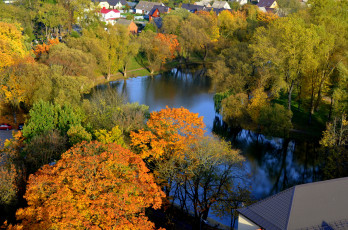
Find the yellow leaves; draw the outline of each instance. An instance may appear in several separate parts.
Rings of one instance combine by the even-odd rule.
[[[102,143],[105,144],[116,143],[124,147],[126,146],[124,141],[122,132],[119,128],[118,126],[114,126],[111,131],[108,131],[104,129],[95,131],[95,135],[97,140]]]
[[[0,71],[1,71],[6,67],[13,65],[17,60],[22,58],[29,54],[25,47],[24,42],[24,37],[22,36],[21,29],[18,24],[13,24],[2,22],[0,22]]]
[[[257,123],[260,113],[261,108],[267,104],[267,95],[264,91],[263,88],[258,88],[253,92],[253,96],[251,100],[250,99],[250,103],[248,106],[247,110],[250,116],[255,123]]]

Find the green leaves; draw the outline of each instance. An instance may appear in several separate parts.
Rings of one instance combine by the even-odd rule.
[[[26,124],[23,129],[23,135],[27,140],[28,142],[34,137],[48,132],[55,129],[59,130],[63,135],[69,130],[71,126],[80,125],[82,120],[82,116],[75,111],[71,106],[67,104],[63,106],[40,100],[39,102],[35,103],[29,113],[30,118]]]

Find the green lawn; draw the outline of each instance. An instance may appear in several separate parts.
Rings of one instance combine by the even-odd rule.
[[[322,131],[325,130],[327,120],[329,112],[329,104],[322,102],[319,107],[319,110],[313,114],[311,124],[308,123],[309,119],[309,112],[305,105],[302,104],[298,110],[298,101],[292,99],[292,103],[291,108],[293,115],[292,119],[293,129],[302,131],[302,132],[311,135],[309,136],[319,137],[322,135]],[[277,99],[273,100],[273,104],[274,103],[280,104],[286,107],[288,102],[287,99],[287,95],[283,94]],[[295,98],[294,96],[293,94],[293,98]],[[299,135],[298,134],[293,135]]]
[[[151,74],[150,73],[143,65],[139,64],[138,59],[139,61],[141,60],[140,57],[133,57],[128,65],[127,70],[127,77],[148,76],[147,75]],[[122,72],[121,69],[120,72]]]

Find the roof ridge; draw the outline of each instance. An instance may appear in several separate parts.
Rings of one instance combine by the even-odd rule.
[[[276,197],[288,191],[288,190],[295,189],[295,186],[294,186],[292,187],[291,187],[287,189],[275,194],[260,200],[257,202],[253,204],[248,206],[248,207],[252,207],[259,203],[260,202],[266,201],[274,197]]]
[[[302,184],[300,184],[292,187],[301,187],[310,186],[314,184],[321,184],[330,183],[334,181],[347,180],[348,180],[348,177],[342,177],[340,178],[330,179],[322,181],[311,182]]]
[[[293,186],[294,190],[293,188],[293,193],[291,197],[291,205],[290,205],[287,218],[286,229],[288,229],[289,221],[291,215],[289,214],[291,214],[291,210],[293,206],[293,201],[295,193],[296,187],[297,186]]]

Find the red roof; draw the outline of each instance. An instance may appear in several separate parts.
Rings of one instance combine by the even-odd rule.
[[[111,10],[103,8],[104,9],[101,9],[100,13],[105,14],[110,13],[108,12],[114,11],[116,13],[120,13],[120,11],[116,9],[113,9]]]

